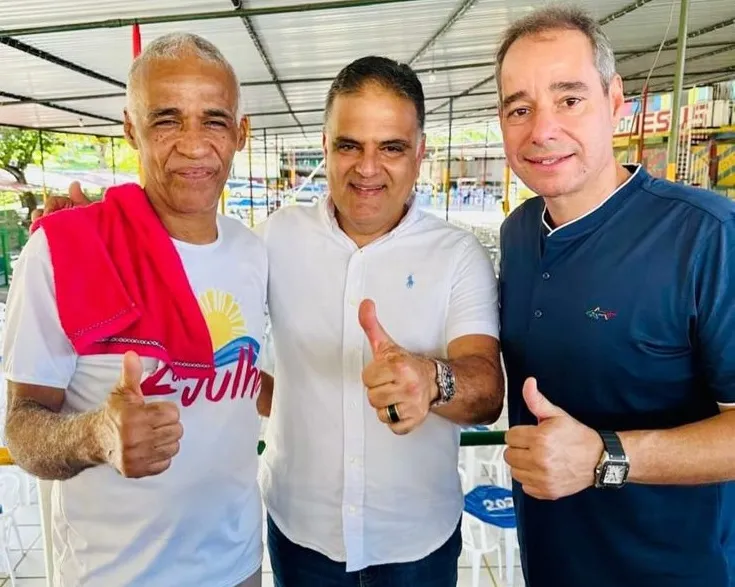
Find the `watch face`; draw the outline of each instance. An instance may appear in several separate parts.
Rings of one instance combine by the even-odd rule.
[[[626,469],[625,465],[608,463],[605,469],[602,481],[605,485],[620,485],[624,483],[626,475]]]

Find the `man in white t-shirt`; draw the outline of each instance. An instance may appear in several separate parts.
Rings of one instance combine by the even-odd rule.
[[[257,478],[257,446],[259,423],[255,403],[260,381],[257,365],[264,329],[267,274],[266,252],[261,240],[239,223],[217,215],[217,205],[235,153],[245,144],[246,122],[238,117],[239,85],[232,67],[215,47],[197,36],[176,34],[154,40],[134,63],[129,77],[125,129],[127,140],[139,151],[146,178],[145,193],[175,249],[210,336],[214,370],[207,378],[189,379],[175,376],[170,365],[141,353],[78,354],[62,326],[49,235],[42,226],[32,235],[18,262],[8,300],[3,356],[9,394],[6,435],[16,463],[40,478],[55,479],[52,497],[54,568],[53,584],[58,587],[259,586],[262,551],[262,510]]]
[[[269,309],[272,327],[274,379],[265,375],[259,407],[269,417],[261,482],[268,511],[268,545],[277,587],[372,585],[446,587],[456,585],[463,497],[458,472],[460,424],[496,421],[502,409],[504,388],[499,356],[497,286],[491,260],[475,237],[419,209],[411,194],[424,154],[424,97],[420,81],[409,67],[381,57],[366,57],[345,66],[333,83],[326,102],[324,140],[329,196],[315,206],[282,208],[259,227],[269,253]]]

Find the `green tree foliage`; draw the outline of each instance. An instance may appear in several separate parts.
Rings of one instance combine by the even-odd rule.
[[[10,173],[20,184],[27,184],[25,171],[30,164],[34,162],[36,157],[40,157],[40,135],[38,131],[4,127],[0,127],[0,167]],[[23,207],[28,208],[28,214],[37,207],[37,197],[32,191],[24,191],[19,196]],[[50,154],[51,150],[61,144],[61,139],[57,136],[44,133],[43,140],[43,148],[44,154]]]

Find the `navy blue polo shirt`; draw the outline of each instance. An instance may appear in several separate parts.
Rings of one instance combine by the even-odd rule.
[[[717,415],[720,403],[735,403],[735,203],[712,193],[652,178],[644,169],[632,167],[633,176],[597,209],[573,222],[551,231],[544,220],[544,200],[530,199],[512,213],[501,228],[501,340],[508,377],[510,425],[537,424],[522,399],[522,384],[529,375],[537,378],[540,392],[581,422],[597,430],[667,429]],[[662,486],[629,484],[619,490],[589,489],[558,501],[540,501],[525,495],[516,483],[514,494],[524,570],[529,587],[729,587],[735,584],[735,484],[722,483],[703,486]]]

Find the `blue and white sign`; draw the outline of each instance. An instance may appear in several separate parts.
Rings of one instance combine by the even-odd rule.
[[[502,528],[516,528],[516,523],[512,492],[505,488],[492,485],[483,485],[476,487],[465,496],[465,511],[484,522]]]

